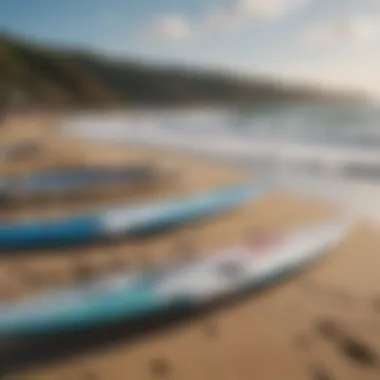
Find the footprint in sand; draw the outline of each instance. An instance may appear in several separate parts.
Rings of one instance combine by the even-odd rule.
[[[377,366],[379,361],[376,353],[369,345],[359,341],[351,336],[350,334],[339,327],[334,321],[328,319],[316,321],[316,329],[323,338],[327,339],[332,343],[336,345],[336,347],[346,360],[353,364],[358,364],[362,366],[366,366],[373,367]]]
[[[310,372],[311,376],[311,380],[334,380],[334,378],[329,371],[325,368],[321,366],[314,366],[311,370]]]
[[[376,354],[371,347],[350,337],[344,337],[341,341],[339,345],[340,350],[342,354],[346,357],[346,359],[356,364],[360,364],[364,366],[369,366],[374,367],[378,365],[378,358]]]
[[[337,325],[334,321],[327,319],[323,319],[316,322],[316,329],[317,331],[323,338],[331,340],[337,339],[340,335],[340,333],[339,329]]]
[[[93,372],[87,372],[83,374],[78,380],[80,379],[81,380],[101,380],[100,376]]]
[[[157,359],[152,359],[149,363],[149,368],[152,375],[156,377],[164,377],[168,375],[169,375],[172,370],[172,366],[170,362],[166,359],[162,358],[155,358]]]

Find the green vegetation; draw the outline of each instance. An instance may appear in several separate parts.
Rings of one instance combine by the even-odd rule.
[[[217,74],[187,69],[148,66],[123,60],[109,59],[87,52],[39,45],[26,40],[17,39],[0,33],[0,97],[6,98],[13,89],[20,89],[26,94],[29,101],[50,105],[66,107],[95,107],[147,105],[172,105],[195,104],[245,104],[270,103],[286,101],[335,101],[349,100],[351,96],[327,93],[309,88],[286,86],[278,82],[234,77],[221,73]]]

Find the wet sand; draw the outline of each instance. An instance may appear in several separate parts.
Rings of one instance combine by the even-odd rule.
[[[13,349],[6,346],[0,356],[0,367],[6,379],[102,379],[106,380],[147,379],[297,380],[380,379],[380,233],[366,221],[360,221],[345,241],[325,258],[298,276],[263,292],[248,295],[231,304],[195,316],[167,321],[151,321],[148,325],[120,326],[47,344],[33,342],[32,347]],[[139,268],[166,262],[177,256],[181,244],[191,244],[201,255],[240,240],[253,229],[284,230],[310,221],[326,219],[338,212],[329,206],[308,200],[272,192],[259,201],[254,201],[230,213],[140,241],[121,241],[117,243],[2,257],[0,265],[0,297],[6,299],[25,296],[42,290],[77,281],[79,277],[100,275],[125,268]],[[165,195],[190,194],[245,180],[247,174],[182,154],[139,148],[118,148],[99,144],[63,140],[50,133],[49,140],[41,134],[45,149],[38,159],[0,166],[2,173],[20,173],[43,167],[57,167],[78,162],[83,165],[150,161],[174,164],[181,170],[181,175],[168,186],[161,184],[148,189],[92,196],[90,200],[78,202],[71,209],[91,209],[126,201],[148,199]],[[25,219],[37,215],[60,215],[68,212],[68,200],[57,198],[43,201],[44,211],[40,211],[41,203],[25,203],[20,207],[3,209],[0,215],[3,220]]]

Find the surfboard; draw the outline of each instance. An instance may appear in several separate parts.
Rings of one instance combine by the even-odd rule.
[[[27,222],[4,225],[0,225],[0,250],[11,250],[66,246],[83,243],[102,238],[112,239],[129,234],[144,233],[149,233],[154,230],[172,227],[182,223],[189,222],[208,217],[230,210],[249,201],[266,194],[270,187],[270,181],[260,181],[227,187],[202,194],[184,197],[160,199],[156,201],[130,205],[124,205],[101,212],[75,216],[63,219],[55,219],[33,220]]]
[[[169,314],[175,310],[192,310],[208,303],[222,299],[247,290],[257,290],[283,279],[295,273],[333,249],[339,244],[349,231],[350,223],[339,221],[333,221],[287,233],[253,237],[240,244],[214,252],[205,259],[199,259],[162,269],[157,272],[130,272],[116,277],[94,280],[81,287],[69,288],[25,300],[1,305],[0,310],[0,336],[7,337],[68,332],[91,328],[120,321],[131,321],[164,313]]]
[[[166,173],[148,165],[126,165],[118,167],[95,167],[57,170],[38,173],[6,179],[0,180],[0,195],[3,199],[10,198],[29,197],[27,198],[57,195],[67,195],[75,193],[97,189],[103,189],[111,186],[122,185],[132,185],[162,178],[164,178]]]

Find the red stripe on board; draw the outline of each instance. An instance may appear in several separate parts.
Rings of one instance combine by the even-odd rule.
[[[277,246],[279,246],[282,241],[281,237],[277,236],[260,236],[252,238],[251,238],[249,242],[248,247],[253,250],[253,255],[258,256],[264,256],[268,251]]]

